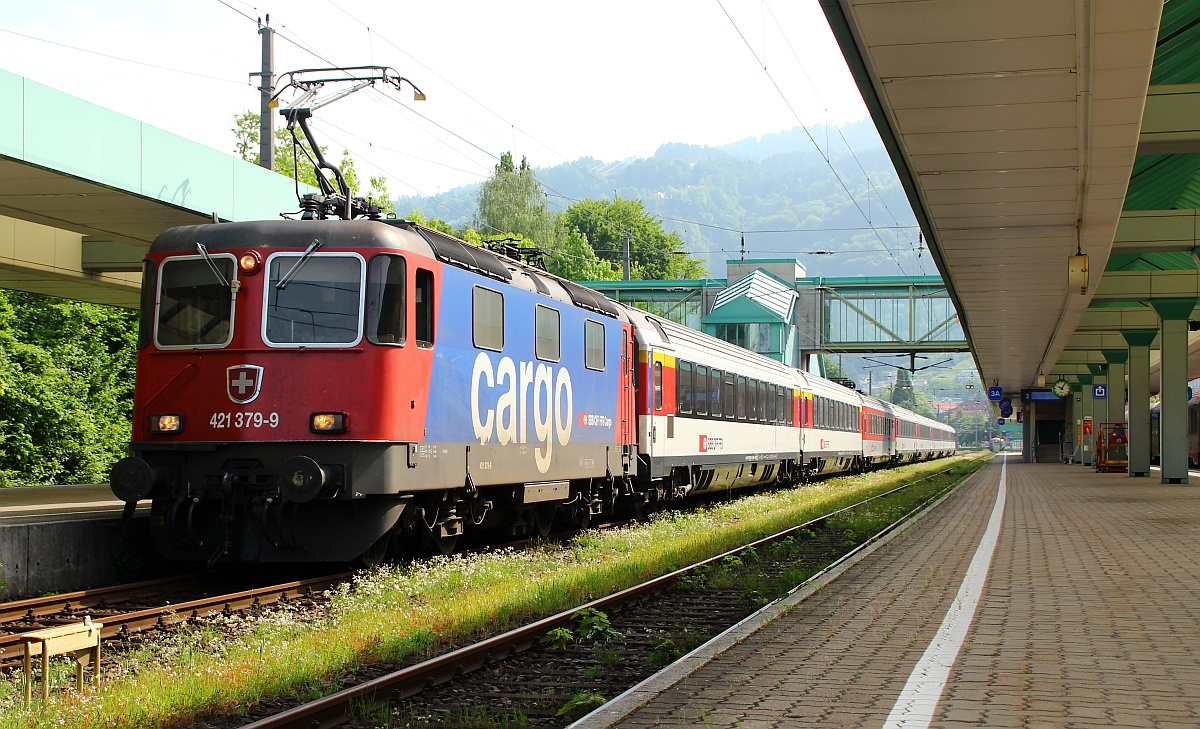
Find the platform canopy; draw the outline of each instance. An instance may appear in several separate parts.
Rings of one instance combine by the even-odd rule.
[[[820,0],[891,157],[963,323],[982,378],[1012,391],[1035,384],[1039,375],[1052,375],[1097,294],[1108,282],[1106,272],[1135,165],[1145,165],[1138,156],[1147,93],[1158,47],[1163,3],[1108,0],[919,0],[892,3],[867,0]],[[1090,282],[1086,290],[1068,286],[1068,257],[1079,251],[1089,256]],[[1159,151],[1187,142],[1173,137],[1169,123]]]

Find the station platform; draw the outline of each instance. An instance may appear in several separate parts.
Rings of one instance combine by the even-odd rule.
[[[1200,727],[1200,486],[1161,485],[1157,479],[1097,473],[1078,465],[1020,463],[1000,455],[955,491],[855,561],[760,612],[572,726],[581,728],[670,726],[753,727]]]
[[[111,518],[120,517],[124,504],[116,499],[108,484],[84,484],[80,485],[61,485],[8,488],[0,489],[0,527],[18,523],[26,523],[50,520]],[[141,505],[143,513],[148,507],[148,503]]]
[[[18,599],[54,591],[84,589],[133,578],[142,573],[151,554],[148,531],[149,502],[143,502],[135,512],[133,523],[126,529],[121,524],[123,502],[116,500],[107,484],[0,488],[0,582],[0,600]]]

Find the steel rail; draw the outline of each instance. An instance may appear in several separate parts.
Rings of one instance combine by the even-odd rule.
[[[203,617],[219,613],[241,611],[257,605],[265,605],[321,590],[349,579],[354,573],[339,574],[282,583],[243,591],[126,612],[121,614],[104,616],[101,638],[109,638],[182,622],[195,617]],[[22,655],[18,633],[0,635],[0,661],[10,661]]]
[[[0,603],[0,630],[4,624],[24,619],[35,619],[79,606],[91,607],[108,602],[117,602],[150,597],[156,592],[196,582],[214,576],[212,572],[185,574],[114,586],[61,593]]]
[[[568,626],[579,611],[590,609],[610,611],[667,588],[678,578],[747,550],[786,538],[837,515],[949,472],[950,467],[914,481],[867,498],[787,529],[609,595],[428,660],[344,689],[317,700],[294,707],[245,725],[241,729],[321,729],[337,726],[350,720],[350,707],[378,701],[377,697],[384,696],[402,699],[416,694],[428,687],[439,685],[531,646],[540,637],[553,629]],[[811,581],[894,529],[931,501],[925,501],[807,580]]]

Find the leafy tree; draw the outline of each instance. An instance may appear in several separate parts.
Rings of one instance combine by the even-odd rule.
[[[847,374],[839,360],[829,355],[823,354],[821,355],[824,370],[826,378],[846,378]]]
[[[125,454],[130,435],[137,322],[136,312],[12,291],[0,291],[0,485],[103,482],[112,463]]]
[[[614,200],[586,199],[570,205],[564,214],[567,226],[584,234],[599,257],[619,268],[623,264],[623,239],[627,232],[630,236],[631,268],[636,268],[641,279],[701,278],[706,274],[701,263],[684,256],[683,241],[677,233],[667,233],[663,228],[661,219],[647,212],[640,201],[618,198]]]
[[[434,217],[427,217],[418,209],[413,209],[404,219],[414,222],[450,235],[454,235],[455,231],[451,225],[445,221]]]
[[[577,230],[572,230],[568,235],[563,245],[557,250],[548,254],[551,260],[550,267],[557,275],[570,280],[579,281],[618,280],[622,278],[623,272],[606,261],[599,259],[583,234]]]
[[[477,204],[478,213],[475,229],[462,232],[469,242],[517,240],[542,251],[546,258],[547,267],[552,273],[571,280],[602,280],[620,278],[619,273],[610,265],[599,259],[586,238],[579,231],[568,228],[563,216],[549,211],[547,197],[527,160],[523,157],[519,166],[514,165],[511,153],[505,151],[490,178],[480,186]]]
[[[483,235],[500,234],[518,234],[546,250],[558,248],[560,239],[565,238],[561,224],[556,215],[549,211],[547,197],[526,158],[522,158],[519,168],[514,166],[511,153],[505,151],[490,178],[483,183],[478,194],[477,230]]]

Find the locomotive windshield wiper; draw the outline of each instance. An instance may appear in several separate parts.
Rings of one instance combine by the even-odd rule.
[[[283,290],[286,286],[305,264],[314,252],[320,248],[322,244],[319,240],[315,239],[308,247],[297,263],[276,283],[276,290]]]
[[[201,255],[219,282],[226,287],[230,287],[230,283],[222,274],[205,246],[201,243],[197,241],[196,246],[197,250]]]

